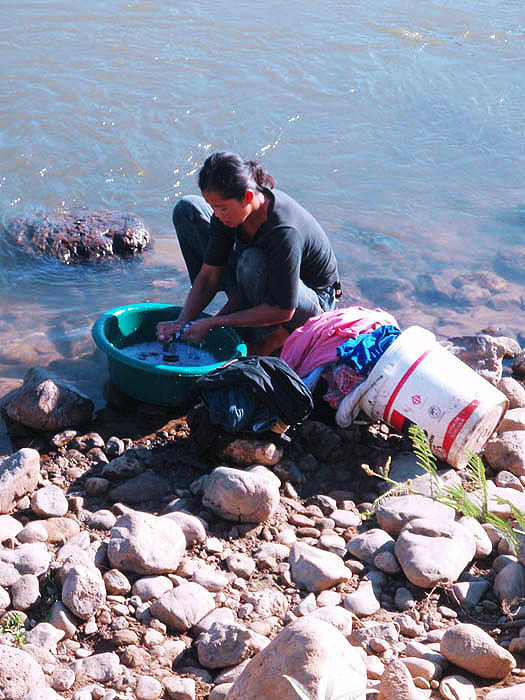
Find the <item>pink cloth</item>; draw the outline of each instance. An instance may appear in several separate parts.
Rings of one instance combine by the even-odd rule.
[[[311,318],[302,326],[296,329],[287,339],[284,345],[280,356],[300,377],[304,377],[317,367],[337,361],[336,348],[351,338],[356,338],[359,334],[369,332],[383,325],[391,325],[398,327],[396,320],[391,314],[379,308],[369,309],[359,306],[354,306],[326,312]]]

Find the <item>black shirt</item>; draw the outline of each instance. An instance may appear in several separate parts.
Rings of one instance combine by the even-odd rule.
[[[310,288],[320,290],[330,286],[338,280],[337,262],[331,245],[325,232],[315,218],[297,202],[280,190],[272,190],[265,188],[264,193],[269,201],[266,220],[258,229],[249,244],[261,249],[266,255],[268,263],[268,304],[285,309],[295,308],[297,304],[299,279]],[[239,230],[225,226],[213,215],[211,221],[211,235],[204,258],[205,263],[214,266],[224,266],[236,241],[241,247],[246,247],[239,238]]]

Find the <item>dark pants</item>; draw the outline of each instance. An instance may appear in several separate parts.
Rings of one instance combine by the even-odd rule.
[[[262,250],[254,246],[242,247],[236,243],[223,270],[220,289],[225,292],[234,291],[240,296],[240,309],[246,309],[268,302],[268,259]],[[213,211],[209,204],[201,196],[189,195],[178,202],[173,211],[173,222],[192,285],[200,271],[211,232],[210,222]],[[308,318],[335,308],[335,293],[332,289],[319,292],[308,287],[299,279],[298,288],[298,299],[295,313],[291,320],[284,324],[285,328],[291,331],[303,325]],[[239,329],[242,335],[250,340],[261,339],[275,330],[277,326],[267,326],[262,328]]]

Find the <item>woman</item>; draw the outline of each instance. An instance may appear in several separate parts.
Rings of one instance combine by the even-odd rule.
[[[247,341],[249,354],[268,355],[282,346],[288,334],[312,316],[333,309],[340,289],[336,258],[326,234],[314,217],[289,196],[274,187],[274,181],[257,162],[245,160],[237,154],[222,152],[208,156],[199,174],[199,187],[203,196],[188,196],[179,201],[173,212],[173,221],[192,285],[179,318],[174,322],[160,322],[157,327],[158,340],[165,340],[193,320],[183,333],[185,339],[198,344],[212,328],[223,326],[236,328]],[[224,307],[212,317],[193,321],[221,289],[226,292],[228,300]]]

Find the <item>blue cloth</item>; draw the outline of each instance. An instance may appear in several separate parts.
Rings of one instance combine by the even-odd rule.
[[[336,352],[339,359],[346,364],[361,374],[367,376],[383,354],[392,343],[401,333],[400,329],[390,325],[384,325],[371,332],[360,334],[357,338],[348,340],[337,348]]]
[[[242,387],[235,386],[204,393],[203,397],[208,407],[211,424],[219,425],[232,432],[252,431],[257,432],[268,430],[276,423],[277,417],[272,415],[269,409],[259,401],[254,393]]]

